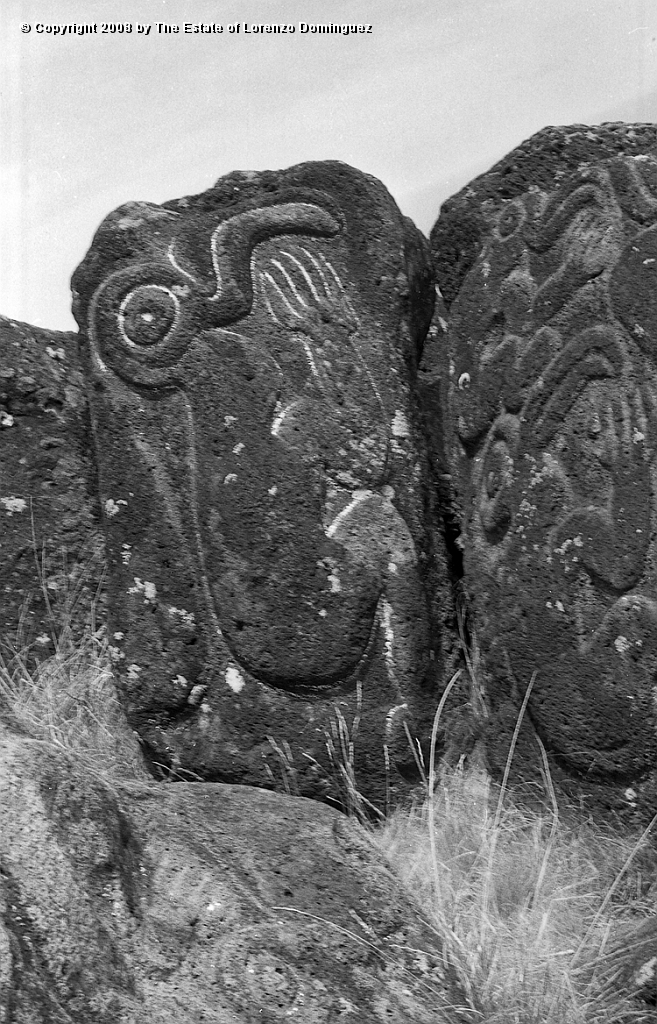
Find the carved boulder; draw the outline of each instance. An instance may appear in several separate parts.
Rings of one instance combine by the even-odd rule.
[[[10,733],[0,726],[0,1019],[13,1022],[106,1024],[159,1022],[231,1024],[291,1020],[326,1022],[348,1019],[387,1024],[425,1024],[449,1018],[449,1007],[466,1001],[436,932],[391,873],[365,830],[327,806],[274,793],[226,785],[102,780],[60,750]]]
[[[433,307],[434,287],[427,243],[376,180],[339,163],[302,164],[283,172],[233,173],[204,194],[163,204],[129,203],[107,216],[72,281],[88,390],[108,558],[110,633],[125,706],[153,761],[202,778],[267,786],[286,773],[304,795],[330,795],[330,775],[349,764],[353,739],[367,797],[383,802],[386,769],[413,762],[407,734],[425,736],[443,678],[441,626],[446,607],[446,581],[440,536],[427,520],[431,487],[412,388]]]
[[[657,432],[657,129],[653,126],[606,125],[599,128],[545,129],[447,203],[431,236],[436,270],[450,320],[434,323],[424,385],[447,410],[443,426],[454,492],[460,509],[465,583],[471,595],[475,628],[486,662],[486,685],[494,702],[515,691],[520,698],[534,675],[528,713],[536,731],[559,761],[592,779],[631,780],[654,767],[657,652],[656,444]]]

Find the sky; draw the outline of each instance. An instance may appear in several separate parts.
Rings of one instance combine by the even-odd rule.
[[[68,282],[105,214],[130,199],[160,202],[203,191],[230,170],[280,169],[305,160],[340,159],[381,179],[404,212],[427,234],[447,198],[545,125],[657,120],[657,4],[652,0],[323,0],[81,0],[0,0],[0,314],[54,330],[75,330]],[[371,33],[314,35],[300,24],[371,24]],[[262,34],[252,31],[257,24],[295,25],[294,34]],[[52,31],[70,24],[96,25],[98,31],[84,34]],[[185,33],[185,24],[223,25],[223,32]],[[103,24],[132,26],[132,32],[103,32]],[[157,26],[178,26],[178,34]]]

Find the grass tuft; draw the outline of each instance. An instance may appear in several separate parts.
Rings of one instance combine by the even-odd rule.
[[[119,701],[112,672],[105,626],[97,626],[96,617],[97,593],[82,616],[81,601],[89,575],[93,576],[101,556],[96,549],[86,551],[86,559],[73,571],[68,571],[65,562],[60,572],[47,577],[45,549],[35,558],[49,624],[49,635],[37,637],[30,645],[25,628],[26,604],[14,645],[6,639],[0,640],[0,722],[29,737],[46,743],[73,757],[89,771],[106,781],[149,778],[135,733],[129,727]],[[46,657],[35,657],[35,650],[45,643],[55,652]],[[57,595],[57,609],[53,604],[52,594]]]
[[[657,928],[650,923],[657,883],[636,885],[637,899],[627,898],[632,890],[631,871],[637,853],[644,848],[649,830],[637,841],[588,822],[565,824],[554,805],[543,813],[521,807],[479,767],[440,767],[432,795],[411,809],[397,811],[373,834],[377,846],[426,912],[443,940],[445,953],[467,997],[473,1019],[488,1024],[609,1024],[655,1020],[654,1009],[635,999],[638,983],[631,969],[633,936],[657,949]],[[620,899],[620,881],[628,883]]]
[[[136,738],[126,721],[117,696],[111,669],[107,642],[102,630],[87,633],[74,644],[65,639],[57,642],[55,654],[34,665],[26,652],[0,654],[0,719],[9,727],[32,738],[45,742],[74,757],[94,773],[116,779],[143,779],[148,777]]]

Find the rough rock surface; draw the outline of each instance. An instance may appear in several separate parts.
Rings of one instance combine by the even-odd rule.
[[[102,536],[99,528],[85,386],[78,358],[77,336],[71,333],[47,331],[0,317],[0,638],[15,645],[18,625],[22,625],[22,642],[33,643],[35,650],[51,655],[53,627],[56,631],[69,615],[71,591],[76,588],[81,608],[88,607],[102,573]]]
[[[357,730],[356,765],[364,795],[381,805],[413,760],[405,728],[425,739],[445,673],[442,626],[449,602],[442,537],[432,523],[429,471],[412,388],[435,297],[426,239],[401,214],[381,183],[341,163],[306,163],[281,172],[233,173],[203,194],[163,204],[129,203],[106,217],[73,280],[74,309],[82,334],[108,553],[110,624],[127,712],[155,760],[206,779],[270,786],[284,764],[302,795],[330,796],[334,770],[325,748],[328,733],[338,754]]]
[[[423,390],[446,412],[444,424],[448,462],[461,519],[465,582],[471,597],[475,630],[486,661],[486,684],[493,703],[515,694],[516,708],[533,674],[537,672],[528,710],[532,723],[550,750],[572,771],[626,784],[655,766],[655,675],[657,668],[657,578],[655,461],[657,410],[657,126],[606,125],[599,128],[551,128],[539,133],[447,203],[431,235],[436,272],[448,312],[450,326],[436,320],[425,356]]]
[[[362,828],[324,805],[251,788],[217,784],[116,783],[113,788],[42,744],[1,731],[0,744],[0,1020],[5,1024],[235,1024],[299,1019],[312,1024],[338,1021],[437,1024],[446,1004],[463,1002],[448,978],[437,938],[373,850]]]

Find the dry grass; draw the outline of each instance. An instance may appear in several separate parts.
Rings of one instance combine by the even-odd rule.
[[[143,761],[136,736],[128,725],[118,699],[111,668],[105,627],[96,625],[95,601],[91,602],[85,616],[74,615],[79,609],[85,572],[96,568],[92,561],[79,574],[63,572],[47,580],[43,568],[46,556],[42,553],[42,561],[37,560],[41,582],[41,589],[50,625],[50,636],[37,637],[31,644],[27,644],[21,620],[16,645],[5,639],[0,643],[0,720],[10,728],[34,739],[47,743],[73,757],[87,769],[107,781],[150,778]],[[48,657],[34,658],[34,650],[44,640],[55,652]],[[86,619],[87,624],[82,634],[72,628],[73,617]],[[59,598],[56,613],[51,603],[53,593]]]
[[[118,700],[110,666],[107,644],[100,630],[86,635],[75,645],[65,642],[57,642],[55,654],[33,667],[26,652],[0,655],[0,718],[10,727],[32,738],[46,742],[75,758],[94,773],[115,779],[143,779],[149,777],[144,767],[136,738],[128,726]]]
[[[466,1019],[487,1024],[616,1024],[657,1020],[655,1010],[636,999],[637,981],[633,955],[647,950],[644,960],[657,951],[657,918],[652,917],[657,889],[657,853],[648,846],[650,827],[639,837],[622,836],[569,813],[569,824],[561,817],[544,752],[546,808],[541,814],[517,804],[506,789],[515,741],[531,688],[530,684],[518,721],[503,783],[497,786],[480,767],[434,768],[434,752],[438,724],[447,693],[436,716],[430,771],[424,802],[414,808],[396,812],[374,834],[375,843],[435,925],[472,1011]]]

